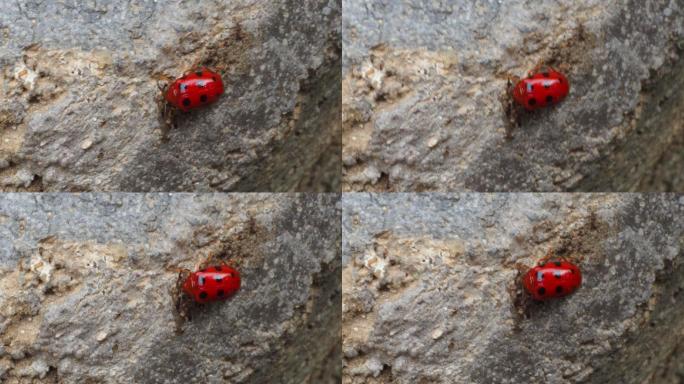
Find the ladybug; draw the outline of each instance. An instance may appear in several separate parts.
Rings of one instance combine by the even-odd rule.
[[[516,103],[517,103],[529,111],[540,109],[558,103],[564,99],[569,92],[570,86],[566,77],[561,73],[549,67],[541,71],[537,68],[530,72],[528,77],[517,81],[512,90],[512,96]]]
[[[530,269],[523,277],[523,285],[526,291],[531,295],[534,300],[544,301],[565,296],[570,294],[577,290],[580,286],[582,281],[581,271],[576,265],[570,262],[557,260],[551,261],[542,260],[537,266]]]
[[[205,106],[214,102],[224,93],[224,86],[220,75],[206,68],[201,68],[193,71],[187,72],[181,77],[172,82],[165,91],[165,98],[168,103],[184,112]]]
[[[239,272],[235,269],[224,264],[223,266],[216,266],[205,268],[195,272],[191,272],[185,279],[182,285],[183,291],[197,303],[204,303],[225,300],[232,296],[240,289],[241,281]]]

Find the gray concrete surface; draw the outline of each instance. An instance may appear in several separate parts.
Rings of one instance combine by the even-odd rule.
[[[18,191],[337,191],[340,183],[340,0],[272,1],[236,0],[208,0],[204,1],[158,0],[67,1],[7,0],[0,4],[0,190]],[[161,141],[159,110],[155,99],[160,93],[157,82],[165,76],[175,78],[198,64],[218,69],[226,84],[226,92],[214,106],[178,117],[166,143]]]
[[[0,381],[7,384],[46,383],[337,383],[340,377],[340,214],[338,195],[110,194],[6,194],[0,197]],[[227,302],[192,309],[190,321],[181,322],[175,310],[176,268],[192,268],[212,252],[225,255],[242,273],[242,289]]]
[[[675,384],[684,381],[684,197],[674,195],[598,194],[346,194],[343,198],[343,384],[418,383],[638,383]],[[576,261],[583,272],[583,287],[567,298],[542,304],[522,305],[518,275],[550,251]]]
[[[684,191],[684,40],[684,2],[680,0],[593,0],[495,1],[343,0],[343,191]],[[500,99],[506,95],[507,75],[523,76],[540,61],[560,68],[571,81],[570,95],[557,107],[523,116],[511,139],[506,138],[507,117]]]

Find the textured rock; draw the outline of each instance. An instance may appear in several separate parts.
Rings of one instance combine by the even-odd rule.
[[[341,5],[339,0],[253,0],[188,2],[179,0],[45,1],[0,1],[0,133],[0,188],[6,190],[93,191],[198,191],[237,190],[241,191],[338,190],[340,176],[340,23]],[[199,112],[179,116],[167,142],[161,142],[159,110],[155,99],[159,94],[158,81],[165,76],[176,77],[197,64],[219,69],[227,85],[226,93],[217,103]]]
[[[684,198],[675,195],[511,194],[455,194],[405,195],[353,194],[343,196],[343,383],[680,383],[684,376]],[[549,251],[576,260],[584,272],[584,284],[574,295],[551,303],[523,305],[517,280],[519,268],[527,268]]]
[[[684,39],[684,2],[680,0],[563,1],[536,1],[533,6],[524,0],[494,1],[345,0],[343,22],[343,190],[392,191],[451,191],[464,190],[487,191],[684,191]],[[505,96],[507,75],[523,76],[539,61],[562,68],[573,84],[568,98],[555,108],[522,116],[521,126],[513,130],[511,140],[506,138],[507,119],[500,98]]]
[[[336,383],[340,378],[340,216],[337,195],[274,195],[106,194],[54,195],[5,194],[0,199],[0,380],[4,383],[127,383],[263,383],[268,382],[301,383],[305,382]],[[192,309],[191,320],[184,322],[177,316],[174,297],[177,278],[176,268],[191,268],[212,252],[226,257],[242,271],[242,289],[229,302]]]

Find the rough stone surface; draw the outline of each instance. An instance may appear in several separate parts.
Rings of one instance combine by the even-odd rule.
[[[337,383],[340,379],[340,313],[341,289],[339,196],[335,195],[111,194],[6,194],[0,197],[0,380],[4,383],[305,383]],[[174,296],[178,273],[175,268],[192,268],[213,252],[240,267],[243,288],[228,302],[192,309],[190,321],[183,322],[176,316]]]
[[[351,194],[343,196],[343,383],[655,383],[680,384],[684,378],[684,197],[674,195],[594,194],[437,194],[422,195],[392,194]],[[543,304],[523,303],[518,276],[549,251],[578,262],[585,278],[582,287],[571,296]]]
[[[341,0],[214,0],[202,1],[160,0],[62,1],[0,1],[0,189],[8,190],[83,191],[336,191],[340,185],[340,55]],[[155,98],[160,94],[158,83],[164,76],[174,78],[198,64],[215,68],[221,73],[228,89],[218,102],[202,110],[179,116],[167,142],[161,141],[159,110]]]
[[[680,0],[616,0],[547,0],[531,3],[523,0],[497,1],[343,0],[343,190],[370,191],[684,191],[684,41],[684,2]],[[506,139],[507,118],[501,100],[506,94],[507,75],[523,76],[540,61],[561,68],[571,81],[571,91],[566,100],[554,108],[521,116],[521,126],[512,130],[512,138]]]

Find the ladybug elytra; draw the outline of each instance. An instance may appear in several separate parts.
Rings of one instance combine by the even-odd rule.
[[[512,95],[515,101],[529,111],[540,109],[557,103],[563,100],[569,92],[570,86],[566,77],[561,73],[549,67],[541,71],[534,70],[527,78],[519,80],[512,89]]]
[[[239,272],[231,267],[224,265],[222,266],[216,266],[205,268],[195,272],[191,272],[184,281],[182,287],[183,291],[192,298],[195,302],[202,303],[225,300],[234,295],[240,289],[241,281]]]
[[[582,280],[581,270],[573,263],[566,261],[554,260],[556,261],[542,261],[537,265],[529,270],[523,277],[523,285],[527,292],[536,300],[543,301],[565,296],[572,293],[580,287]]]
[[[206,68],[202,68],[194,71],[188,72],[180,78],[172,82],[166,90],[165,95],[166,101],[170,104],[184,112],[207,105],[216,101],[224,91],[224,86],[220,75]]]

